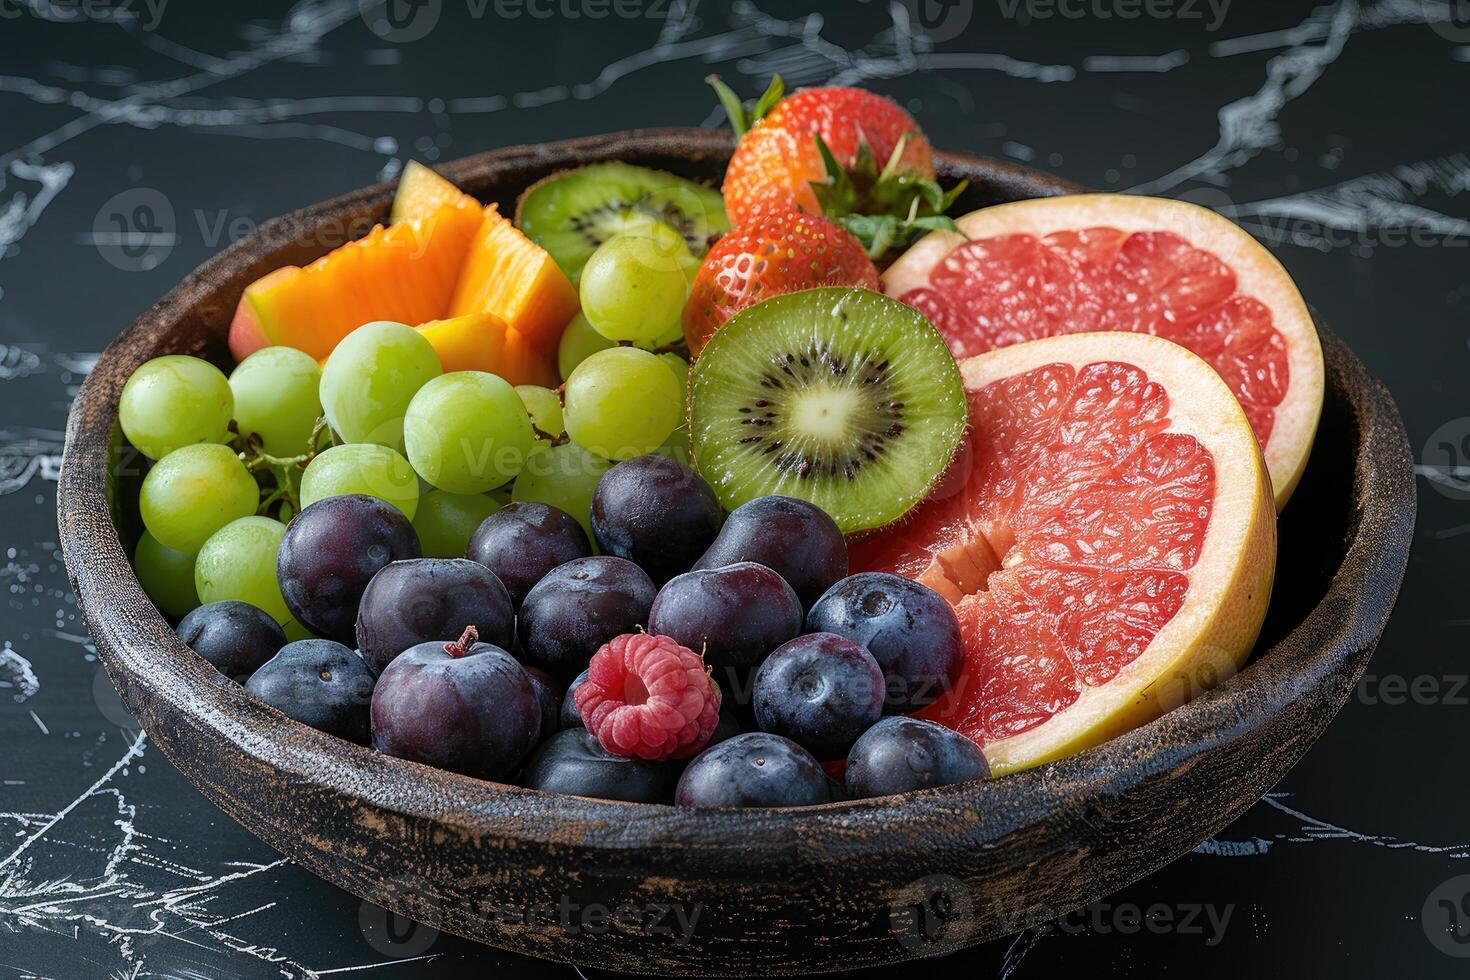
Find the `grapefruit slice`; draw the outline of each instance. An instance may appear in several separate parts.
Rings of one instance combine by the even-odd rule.
[[[1275,512],[1264,463],[1246,416],[1230,390],[1206,362],[1174,343],[1148,335],[1093,333],[1043,339],[1003,348],[960,362],[971,408],[969,440],[939,488],[903,524],[852,545],[852,570],[887,570],[925,583],[953,603],[965,638],[965,660],[951,692],[919,714],[954,728],[982,745],[994,773],[1014,771],[1072,754],[1142,724],[1233,673],[1249,654],[1265,614],[1276,562]]]
[[[1304,469],[1315,433],[1323,396],[1323,363],[1319,339],[1306,306],[1288,273],[1262,245],[1232,222],[1207,209],[1173,200],[1126,195],[1092,194],[1021,201],[978,210],[955,221],[961,233],[934,232],[919,241],[883,274],[884,290],[923,311],[946,338],[957,359],[1021,341],[1062,334],[1107,330],[1153,334],[1180,343],[1210,363],[1235,393],[1263,447],[1278,510],[1286,504]]]

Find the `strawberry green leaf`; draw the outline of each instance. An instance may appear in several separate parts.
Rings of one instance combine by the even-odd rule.
[[[774,74],[766,90],[756,102],[751,112],[750,119],[751,125],[765,117],[784,96],[784,82],[779,74]]]
[[[704,79],[714,90],[730,121],[737,138],[744,136],[753,125],[762,118],[780,101],[784,94],[784,83],[779,74],[773,76],[767,88],[749,112],[738,95],[715,74],[711,74]]]
[[[825,169],[825,178],[820,181],[811,181],[810,185],[824,214],[830,218],[853,213],[858,201],[858,193],[850,174],[836,159],[833,153],[819,134],[814,134],[814,139]]]
[[[744,105],[736,93],[715,74],[711,74],[704,79],[715,91],[730,121],[735,134],[738,138],[742,136],[748,131],[749,123]]]

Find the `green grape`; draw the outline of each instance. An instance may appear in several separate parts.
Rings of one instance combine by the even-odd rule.
[[[140,537],[133,559],[134,569],[147,595],[162,612],[173,617],[182,617],[200,604],[194,581],[195,555],[173,550],[161,544],[146,530]]]
[[[683,423],[671,433],[669,437],[657,448],[653,452],[659,455],[675,460],[693,468],[689,450],[689,440],[687,423]]]
[[[666,353],[657,356],[673,370],[681,392],[687,392],[688,384],[688,373],[691,365],[682,357],[673,353]]]
[[[186,553],[196,553],[208,538],[231,521],[255,514],[260,498],[259,489],[254,478],[231,449],[220,444],[195,444],[177,449],[158,461],[147,474],[141,487],[139,505],[145,527],[163,546]]]
[[[322,369],[310,355],[291,347],[276,346],[261,349],[245,358],[229,376],[229,385],[234,395],[234,417],[241,434],[259,434],[263,451],[277,457],[296,456],[311,451],[310,440],[316,424],[322,413],[319,392]]]
[[[567,431],[574,441],[605,458],[621,460],[648,453],[663,443],[683,419],[684,393],[669,366],[658,356],[633,347],[620,347],[597,353],[578,366],[566,383],[564,417]]]
[[[636,344],[644,349],[655,350],[668,347],[681,342],[685,339],[681,320],[676,322],[669,330],[655,338],[650,342]]]
[[[301,478],[300,503],[303,508],[321,499],[344,494],[365,494],[389,502],[412,521],[420,501],[419,479],[408,461],[399,453],[387,447],[369,443],[332,446],[311,460]]]
[[[615,343],[602,336],[591,325],[584,314],[580,312],[568,324],[562,334],[558,348],[558,367],[560,376],[564,381],[580,363],[593,354],[614,347]]]
[[[553,390],[533,385],[519,385],[515,387],[516,394],[520,397],[536,428],[554,438],[562,434],[564,428],[562,407],[559,396]],[[538,437],[538,442],[544,443],[550,440]]]
[[[589,258],[580,277],[580,297],[582,310],[596,331],[608,339],[619,341],[649,342],[670,332],[673,326],[679,323],[690,288],[678,250],[689,254],[681,239],[677,242],[678,251],[668,243],[668,239],[620,234],[606,241]]]
[[[505,379],[484,372],[466,371],[447,374],[429,381],[413,398],[404,421],[407,456],[415,471],[433,487],[455,493],[484,493],[508,482],[519,474],[535,442],[528,411],[513,387]]]
[[[329,424],[348,443],[374,443],[404,452],[404,419],[411,399],[424,384],[442,374],[439,358],[427,338],[410,327],[387,321],[377,321],[360,326],[340,342],[327,359],[321,378],[320,399]]]
[[[195,585],[201,604],[227,600],[238,600],[256,606],[282,624],[293,618],[280,591],[276,571],[277,553],[286,526],[270,517],[250,516],[233,521],[214,533],[201,548],[195,564]]]
[[[502,503],[487,494],[456,494],[431,489],[421,498],[416,516],[412,520],[426,558],[462,558],[466,556],[470,538],[486,518],[501,509]]]
[[[517,502],[538,502],[556,507],[575,517],[587,532],[589,541],[594,541],[590,520],[592,498],[600,478],[612,467],[609,461],[591,453],[573,441],[556,447],[539,447],[527,457],[525,468],[514,484],[511,498]]]
[[[145,362],[130,376],[123,389],[119,404],[119,421],[130,443],[151,460],[159,460],[175,449],[196,443],[226,443],[230,436],[228,426],[234,407],[230,385],[220,370],[202,359],[183,355],[167,355]]]

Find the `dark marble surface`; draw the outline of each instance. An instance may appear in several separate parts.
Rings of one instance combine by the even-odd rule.
[[[1419,457],[1421,519],[1398,612],[1356,697],[1305,760],[1246,816],[1189,856],[1098,906],[933,965],[978,976],[1039,977],[1067,968],[1109,975],[1465,976],[1470,948],[1470,831],[1463,763],[1470,699],[1465,548],[1470,530],[1470,348],[1470,142],[1464,107],[1470,88],[1470,4],[1387,0],[1255,4],[1239,0],[924,0],[824,4],[595,0],[417,0],[388,22],[371,2],[212,3],[164,0],[0,0],[0,578],[0,978],[145,978],[572,976],[571,968],[525,961],[397,922],[285,862],[201,798],[141,735],[113,696],[78,617],[55,549],[54,486],[66,406],[99,349],[196,264],[267,217],[396,173],[407,158],[446,159],[498,146],[636,126],[717,123],[703,75],[717,70],[749,96],[776,70],[794,84],[858,82],[906,103],[936,144],[1021,160],[1092,186],[1186,197],[1234,217],[1273,246],[1308,298],[1396,394]]]

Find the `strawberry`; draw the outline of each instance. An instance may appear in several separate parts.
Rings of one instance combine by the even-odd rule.
[[[852,234],[823,217],[789,209],[752,220],[723,236],[708,252],[696,276],[683,315],[684,333],[692,353],[697,354],[718,328],[738,310],[775,295],[818,286],[849,285],[879,289],[878,272],[861,243]]]
[[[715,88],[740,139],[729,164],[722,189],[729,218],[735,227],[766,215],[795,209],[832,218],[858,236],[875,260],[921,231],[954,226],[943,214],[964,187],[963,183],[946,192],[937,185],[932,148],[911,116],[888,98],[848,86],[806,89],[784,97],[784,86],[778,75],[750,112],[715,75],[707,81]]]

